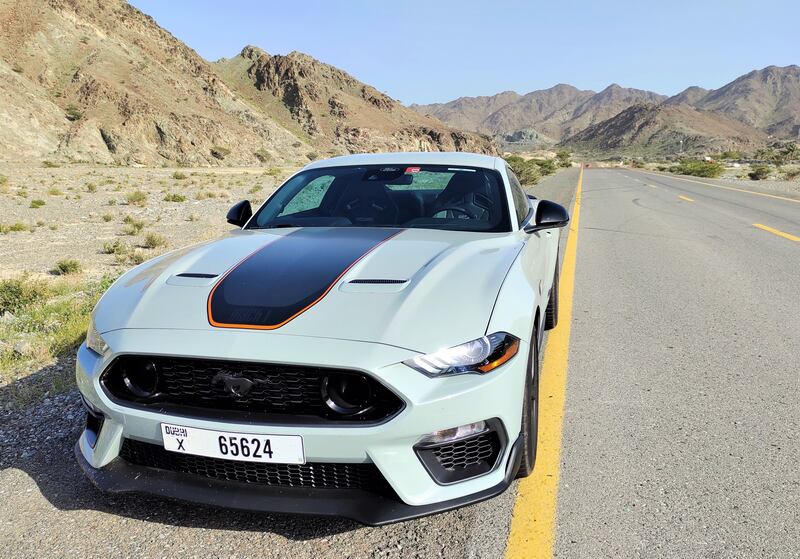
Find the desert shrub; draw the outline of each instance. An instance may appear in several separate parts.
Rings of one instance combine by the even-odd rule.
[[[44,160],[42,163],[43,167],[48,168],[56,168],[60,167],[60,164],[48,160]]]
[[[555,173],[557,169],[556,163],[552,160],[546,159],[531,159],[530,161],[534,162],[539,168],[541,174],[546,176]]]
[[[559,149],[556,154],[556,159],[558,166],[567,168],[571,166],[571,154],[569,150],[563,149]]]
[[[258,192],[262,190],[264,186],[260,185],[255,185],[249,189],[248,193],[253,194]]]
[[[720,164],[716,162],[712,162],[697,160],[682,160],[679,164],[670,168],[671,172],[679,174],[708,178],[715,178],[720,176],[724,172],[724,167]]]
[[[145,226],[145,222],[141,220],[138,220],[130,216],[126,216],[122,222],[126,225],[123,229],[123,233],[127,235],[135,235],[139,233]]]
[[[97,185],[96,185],[93,183],[89,183],[87,184],[86,185],[86,191],[89,193],[93,193],[97,192]]]
[[[212,146],[210,150],[212,156],[220,160],[224,160],[226,156],[230,154],[231,150],[227,148],[219,146]]]
[[[0,186],[4,186],[7,185],[8,181],[8,179],[5,175],[1,175],[0,173]]]
[[[140,206],[145,206],[147,199],[147,193],[137,190],[126,195],[126,199],[128,204]]]
[[[29,207],[35,209],[39,208],[45,205],[47,203],[43,200],[41,199],[33,199],[35,200],[31,200],[30,205]]]
[[[187,217],[187,221],[194,222],[198,219],[196,215],[192,213],[190,213]]]
[[[25,278],[15,278],[17,279],[0,280],[0,316],[6,312],[16,313],[32,305],[43,302],[48,296],[47,286],[44,282]]]
[[[140,249],[136,249],[129,254],[129,260],[131,264],[137,265],[143,263],[147,258],[146,253]]]
[[[631,161],[631,167],[640,169],[645,167],[644,162],[641,161],[641,160],[635,159]]]
[[[184,172],[176,171],[172,174],[172,178],[176,180],[183,180],[187,178],[187,176]]]
[[[14,63],[12,67],[12,71],[13,71],[16,73],[23,73],[24,70],[23,69],[18,63]]]
[[[185,202],[187,199],[187,197],[181,194],[175,193],[168,193],[170,194],[166,194],[163,200],[169,202]]]
[[[265,163],[271,160],[271,156],[266,150],[262,148],[254,152],[254,155],[261,163]]]
[[[772,170],[769,166],[765,165],[753,165],[747,176],[752,180],[763,180],[770,176]]]
[[[82,111],[81,111],[74,105],[68,105],[65,110],[66,117],[68,120],[73,122],[81,119],[83,115]]]
[[[742,156],[740,152],[733,150],[729,150],[723,152],[719,154],[718,159],[725,160],[738,160],[742,158]]]
[[[52,196],[60,196],[64,194],[59,188],[55,187],[52,187],[48,189],[48,194]]]
[[[789,180],[793,180],[800,176],[800,168],[795,168],[791,169],[788,169],[784,170],[784,179]]]
[[[126,254],[129,250],[129,246],[116,239],[112,242],[107,242],[103,244],[102,252],[105,254]]]
[[[56,263],[53,273],[60,275],[66,275],[75,274],[80,272],[82,268],[80,262],[74,259],[62,259]]]
[[[519,180],[522,185],[534,185],[538,183],[541,178],[542,174],[539,167],[534,160],[526,160],[519,156],[512,155],[505,158],[510,167]]]
[[[310,152],[306,154],[306,157],[311,161],[312,161],[316,160],[319,156],[319,154],[315,152]]]
[[[110,213],[107,213],[103,215],[102,218],[104,222],[109,222],[113,220],[114,216],[114,215]]]
[[[167,241],[164,237],[155,233],[148,233],[145,237],[141,247],[152,249],[166,245]]]
[[[294,142],[291,147],[298,148],[302,146],[302,143],[298,141],[299,142]]]

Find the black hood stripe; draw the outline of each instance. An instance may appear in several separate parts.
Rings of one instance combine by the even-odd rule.
[[[216,284],[209,295],[207,309],[209,323],[214,327],[270,330],[281,327],[319,302],[351,267],[377,247],[403,231],[383,228],[311,228],[297,230],[257,250],[228,271]]]

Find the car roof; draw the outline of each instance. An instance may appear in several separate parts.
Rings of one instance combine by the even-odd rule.
[[[316,161],[309,164],[303,169],[313,169],[337,166],[351,166],[391,164],[452,165],[496,169],[502,168],[502,160],[498,157],[482,154],[463,152],[394,152],[392,153],[376,153],[347,155]]]

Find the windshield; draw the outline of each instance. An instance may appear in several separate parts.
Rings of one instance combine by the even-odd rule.
[[[510,230],[509,210],[502,181],[497,171],[479,168],[405,164],[318,168],[301,172],[286,182],[256,214],[248,225],[249,229],[281,227],[382,227],[427,228],[489,232],[505,232]]]

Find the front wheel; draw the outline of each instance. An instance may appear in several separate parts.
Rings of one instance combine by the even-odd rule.
[[[538,331],[534,330],[529,352],[528,369],[524,392],[521,433],[523,438],[522,455],[519,468],[517,474],[517,478],[523,478],[529,476],[533,471],[536,458],[538,437],[538,408],[539,374]]]

